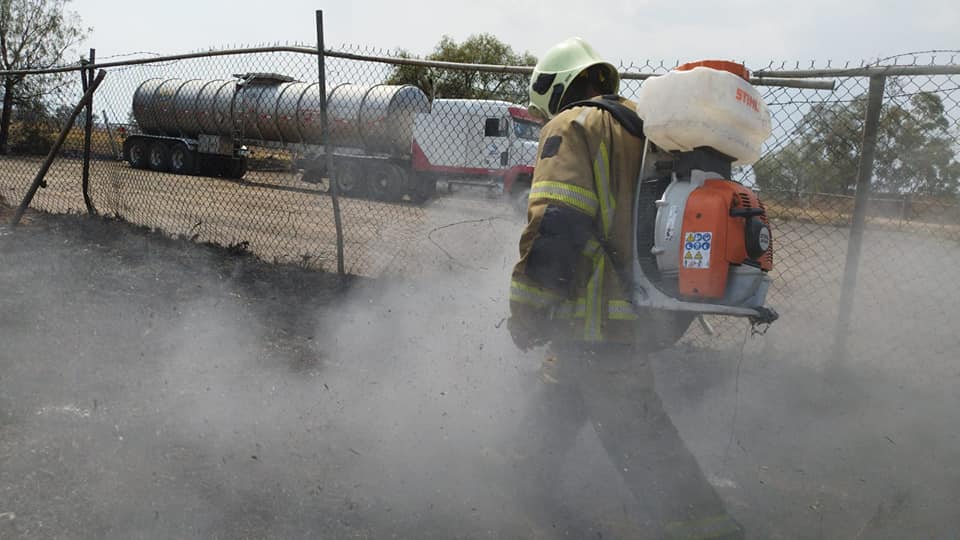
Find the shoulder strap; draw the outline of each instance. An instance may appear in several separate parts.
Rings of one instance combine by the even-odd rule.
[[[564,107],[564,110],[574,107],[582,106],[598,108],[608,112],[633,136],[643,138],[643,120],[638,116],[636,112],[621,103],[617,96],[605,96],[596,99],[584,100],[575,102]]]

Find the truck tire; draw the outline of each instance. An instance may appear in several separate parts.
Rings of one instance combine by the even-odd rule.
[[[324,177],[323,172],[319,169],[308,168],[310,169],[304,169],[302,173],[300,178],[302,182],[317,185],[322,185]]]
[[[149,146],[148,156],[149,169],[156,171],[165,172],[170,169],[170,153],[166,144],[157,140]]]
[[[247,171],[247,157],[241,157],[239,158],[228,158],[225,167],[225,176],[232,179],[242,179]]]
[[[147,155],[148,151],[147,142],[140,140],[136,140],[129,145],[127,157],[131,167],[139,169],[145,169],[148,165]]]
[[[414,203],[421,204],[426,202],[436,196],[437,190],[437,179],[426,174],[418,174],[413,177],[414,179],[411,189],[411,198]]]
[[[379,163],[371,167],[371,175],[369,178],[369,183],[371,194],[374,199],[390,202],[397,202],[408,192],[409,178],[405,169],[397,165],[386,163]]]
[[[366,169],[361,163],[345,160],[334,163],[333,170],[328,176],[332,177],[331,182],[336,182],[337,191],[339,195],[354,197],[361,197],[366,193],[365,184]]]
[[[170,153],[170,169],[172,173],[188,175],[194,172],[195,157],[193,151],[188,148],[185,144],[179,143],[174,145]]]

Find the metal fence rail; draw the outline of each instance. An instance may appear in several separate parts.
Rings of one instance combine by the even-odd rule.
[[[9,205],[21,201],[64,114],[79,97],[81,72],[108,71],[88,116],[73,127],[32,207],[49,212],[97,212],[199,241],[247,249],[263,259],[370,276],[418,270],[431,213],[420,201],[437,196],[433,190],[462,182],[487,186],[508,209],[511,195],[522,193],[535,157],[537,126],[510,102],[522,97],[529,66],[450,65],[368,50],[327,51],[323,56],[328,105],[320,103],[317,50],[307,47],[262,47],[77,65],[57,70],[76,78],[75,92],[50,97],[40,107],[15,111],[10,155],[0,156],[0,195]],[[848,349],[856,362],[893,351],[917,362],[947,360],[960,344],[952,322],[960,313],[960,290],[955,285],[960,265],[960,136],[960,67],[951,56],[940,53],[836,69],[762,69],[752,75],[772,113],[774,131],[758,164],[735,171],[735,178],[760,190],[776,232],[774,282],[769,298],[790,325],[777,325],[753,346],[830,357]],[[227,158],[194,163],[183,175],[172,172],[183,137],[212,129],[243,143],[247,151],[242,178]],[[710,317],[705,325],[694,325],[684,341],[705,347],[740,346],[745,323]],[[668,72],[672,63],[624,63],[621,93],[630,99],[647,77]],[[131,141],[144,132],[164,132],[166,143],[145,145],[148,161],[131,167]],[[134,96],[152,91],[153,108],[138,109]],[[451,99],[451,88],[469,89],[471,101]],[[329,112],[329,130],[319,129],[320,111]],[[402,91],[384,85],[404,83],[419,85]],[[343,231],[339,236],[335,206],[339,207]],[[214,87],[232,96],[221,103]],[[872,145],[873,161],[861,159]],[[865,130],[869,108],[874,126]]]

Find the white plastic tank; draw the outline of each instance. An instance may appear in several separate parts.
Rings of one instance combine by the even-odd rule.
[[[757,90],[743,77],[726,70],[700,66],[688,70],[676,71],[648,79],[643,83],[637,96],[637,112],[644,121],[644,133],[653,143],[666,150],[688,151],[700,146],[708,146],[736,159],[734,165],[747,165],[759,160],[762,144],[771,134],[771,121],[768,109]],[[739,65],[725,62],[716,62],[721,65]],[[745,75],[746,70],[739,66]]]

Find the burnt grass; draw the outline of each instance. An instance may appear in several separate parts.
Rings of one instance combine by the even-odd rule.
[[[394,370],[385,344],[376,355],[332,354],[336,339],[320,337],[347,302],[377,305],[379,283],[260,261],[240,246],[201,245],[108,218],[28,213],[16,230],[7,226],[12,209],[0,206],[0,425],[0,538],[527,538],[531,528],[550,531],[551,522],[533,525],[511,512],[501,515],[506,502],[492,496],[446,495],[459,489],[446,475],[458,468],[450,463],[418,463],[444,447],[436,431],[409,433],[384,446],[379,438],[390,426],[378,428],[370,406],[403,407],[390,401],[395,389],[369,379]],[[445,398],[446,391],[422,391],[414,380],[402,391],[430,402]],[[422,475],[401,470],[407,458],[425,471]],[[371,335],[360,340],[383,341],[382,336]]]
[[[184,302],[211,295],[229,296],[242,300],[259,318],[256,323],[275,330],[284,341],[292,343],[311,337],[314,330],[310,314],[337,299],[353,286],[370,281],[356,276],[340,276],[297,265],[270,263],[259,259],[248,251],[245,242],[224,246],[197,242],[185,236],[174,236],[111,217],[91,217],[74,214],[50,214],[28,211],[19,227],[15,229],[7,225],[14,211],[0,202],[0,256],[11,264],[31,263],[38,252],[49,266],[19,269],[36,276],[32,283],[22,283],[22,291],[5,289],[5,295],[15,294],[29,300],[31,287],[66,287],[64,301],[96,310],[99,304],[105,303],[104,294],[120,305],[129,302],[143,303],[148,307]],[[66,269],[59,265],[72,265],[70,280],[50,283],[51,273]]]
[[[506,344],[497,352],[498,311],[438,314],[427,328],[399,337],[418,340],[399,361],[392,356],[389,324],[403,324],[405,316],[397,314],[370,332],[362,319],[350,345],[383,342],[363,354],[338,349],[330,318],[351,317],[348,304],[377,305],[379,283],[259,260],[242,246],[204,245],[107,218],[27,213],[18,229],[8,227],[12,208],[0,204],[0,538],[643,538],[625,516],[627,495],[594,437],[586,429],[568,461],[566,496],[593,523],[564,522],[565,511],[544,517],[522,516],[514,486],[521,474],[510,466],[510,442],[489,441],[499,425],[513,422],[512,404],[484,398],[494,383],[510,383],[507,394],[522,395],[536,372],[512,374],[523,363]],[[909,358],[890,366],[858,367],[843,377],[821,373],[809,357],[752,346],[747,352],[672,351],[655,360],[658,391],[677,427],[729,507],[754,538],[952,538],[960,528],[960,443],[956,429],[959,371],[952,365],[940,378],[916,379]],[[443,341],[435,324],[446,316],[453,335],[461,317],[490,322],[488,329],[464,334],[463,343],[419,361],[418,342],[429,350]],[[381,313],[400,307],[395,299],[379,303]],[[491,369],[505,369],[509,376],[483,377]],[[460,384],[459,407],[449,390]],[[411,292],[411,305],[426,302]]]
[[[335,515],[317,515],[288,527],[279,522],[324,493],[322,470],[305,475],[301,493],[290,499],[273,474],[257,468],[270,438],[234,429],[235,443],[221,447],[205,442],[216,427],[184,435],[176,420],[200,417],[191,407],[192,393],[216,392],[217,388],[189,388],[191,376],[208,379],[218,368],[240,384],[221,389],[224,394],[250,392],[247,378],[305,377],[322,369],[323,353],[314,343],[317,310],[337,300],[358,280],[292,266],[269,264],[247,253],[243,245],[226,246],[201,245],[112,219],[29,212],[16,230],[7,225],[13,209],[0,205],[0,438],[0,538],[234,538],[303,535],[351,536],[361,526],[346,503],[337,499]],[[223,325],[238,329],[205,337],[204,316],[227,314]],[[254,358],[257,364],[235,371],[224,368],[233,358]],[[186,337],[200,335],[185,356],[173,335]],[[251,485],[234,486],[233,480],[252,476]],[[187,362],[190,367],[170,369],[168,362]]]

